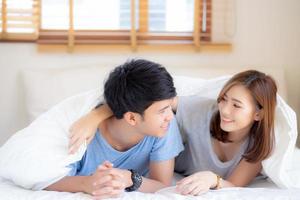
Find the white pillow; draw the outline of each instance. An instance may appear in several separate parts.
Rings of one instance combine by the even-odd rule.
[[[66,166],[78,160],[80,160],[86,148],[84,145],[75,155],[67,155],[68,135],[68,130],[71,124],[98,104],[102,99],[100,96],[101,90],[94,90],[89,92],[72,97],[65,100],[42,115],[29,126],[17,133],[6,142],[0,149],[0,177],[11,181],[25,188],[37,190],[41,189],[58,180],[67,174],[69,170]],[[276,110],[275,132],[276,136],[276,147],[274,153],[270,158],[263,162],[263,166],[267,175],[279,186],[284,187],[300,187],[300,180],[292,179],[289,173],[290,162],[295,144],[297,132],[295,112],[278,96],[278,104]],[[208,80],[198,79],[192,79],[185,77],[175,77],[175,85],[178,91],[178,95],[186,95],[197,94],[206,97],[216,98],[220,90],[229,77],[222,77]]]
[[[35,119],[42,113],[46,111],[61,101],[71,96],[97,88],[102,86],[108,74],[112,68],[110,67],[103,67],[101,65],[97,66],[93,66],[65,68],[41,69],[27,69],[22,72],[23,77],[25,96],[26,110],[28,117],[30,123]]]
[[[300,179],[295,179],[295,177],[300,177],[300,157],[294,156],[297,137],[297,123],[296,114],[286,103],[278,94],[277,97],[277,103],[275,117],[275,146],[273,154],[267,159],[262,162],[264,171],[272,180],[277,185],[282,188],[300,188]],[[293,166],[294,163],[298,163],[298,166],[296,165]]]
[[[1,177],[27,189],[40,190],[55,182],[65,176],[69,171],[68,165],[76,161],[80,160],[85,150],[84,145],[75,155],[68,155],[68,131],[71,124],[81,116],[82,116],[88,112],[98,104],[102,100],[101,96],[102,92],[98,89],[69,98],[55,106],[45,113],[40,116],[26,128],[17,132],[0,148],[0,177]]]

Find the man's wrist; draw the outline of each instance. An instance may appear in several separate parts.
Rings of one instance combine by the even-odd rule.
[[[131,179],[132,172],[129,170],[125,170],[125,174],[126,184],[126,188],[129,187],[131,187],[133,184],[132,177]]]
[[[132,184],[131,186],[125,188],[126,191],[129,192],[135,191],[139,189],[142,184],[143,180],[141,175],[138,175],[140,174],[136,171],[132,169],[130,169],[129,172],[131,172],[131,176]]]
[[[80,190],[85,193],[91,193],[91,191],[89,191],[88,186],[89,178],[90,180],[91,176],[81,176],[81,180],[80,183],[82,183],[78,185],[80,185]]]

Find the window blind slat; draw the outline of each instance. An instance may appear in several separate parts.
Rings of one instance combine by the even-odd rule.
[[[131,0],[131,26],[130,35],[131,47],[133,51],[135,51],[137,46],[136,29],[136,20],[135,22],[136,18],[136,11],[135,6],[136,4],[135,0]]]
[[[69,21],[68,38],[68,51],[71,52],[73,51],[74,47],[75,40],[74,33],[74,20],[73,22],[74,16],[74,2],[73,0],[69,0]]]
[[[148,20],[149,20],[148,15],[149,15],[148,8],[149,10],[148,3],[149,3],[148,0],[140,0],[139,5],[139,27],[138,31],[141,32],[148,32],[149,29],[148,28],[149,25]]]
[[[6,21],[6,0],[2,0],[1,5],[1,30],[0,39],[5,39],[6,37],[6,28],[7,30]]]
[[[39,16],[7,16],[7,21],[17,21],[30,22],[37,23],[39,18],[37,17]]]

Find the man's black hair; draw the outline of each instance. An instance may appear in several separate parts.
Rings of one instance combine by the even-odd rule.
[[[123,64],[117,67],[110,73],[108,78],[104,86],[104,97],[107,103],[113,112],[117,119],[122,119],[124,114],[129,111],[138,113],[143,115],[145,110],[152,104],[156,101],[166,100],[172,98],[176,96],[176,90],[174,86],[173,80],[171,76],[164,67],[159,64],[147,60],[139,59],[134,60],[130,60]]]

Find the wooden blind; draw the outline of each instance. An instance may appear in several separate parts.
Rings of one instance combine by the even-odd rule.
[[[129,45],[134,51],[139,45],[152,44],[165,44],[170,45],[183,44],[194,45],[196,49],[200,49],[201,45],[212,44],[216,41],[222,44],[226,44],[226,38],[222,36],[233,35],[234,29],[234,25],[230,20],[230,13],[235,13],[228,11],[233,1],[213,0],[188,0],[176,1],[188,5],[189,11],[182,10],[189,18],[186,22],[190,23],[190,27],[176,30],[166,28],[167,18],[166,14],[173,2],[172,0],[120,0],[117,5],[120,10],[119,17],[120,26],[113,29],[105,29],[100,26],[93,28],[94,22],[98,22],[105,19],[99,19],[95,17],[93,22],[89,24],[88,28],[78,28],[78,18],[82,22],[92,20],[88,17],[80,17],[77,13],[82,11],[81,6],[86,3],[97,3],[98,8],[102,1],[85,0],[52,1],[50,0],[0,0],[0,40],[31,41],[36,41],[41,44],[64,44],[71,49],[78,44],[122,44]],[[42,4],[45,9],[50,7],[55,9],[43,13]],[[50,26],[43,26],[42,21],[51,21]],[[178,14],[182,16],[181,7],[176,7]],[[53,18],[63,23],[58,24]],[[228,24],[233,28],[227,29]],[[88,13],[91,7],[85,11]],[[173,19],[173,23],[178,22]],[[56,7],[56,3],[60,4]],[[113,4],[111,0],[110,4]]]
[[[151,0],[129,0],[130,5],[129,9],[130,13],[130,26],[128,30],[75,30],[73,24],[73,18],[75,14],[73,8],[76,1],[70,0],[69,8],[70,16],[70,23],[69,30],[40,30],[38,43],[55,44],[62,44],[64,43],[71,47],[77,44],[126,44],[131,45],[132,49],[135,49],[140,44],[195,44],[196,48],[200,46],[200,41],[209,42],[211,41],[211,7],[212,9],[211,0],[194,0],[194,17],[190,19],[194,22],[194,30],[182,32],[162,31],[164,30],[154,31],[150,31],[150,18],[149,5],[151,4]]]
[[[33,41],[38,38],[40,19],[40,0],[2,0],[1,5],[1,16],[0,20],[1,28],[1,37],[0,35],[1,40],[6,40],[29,41]]]

